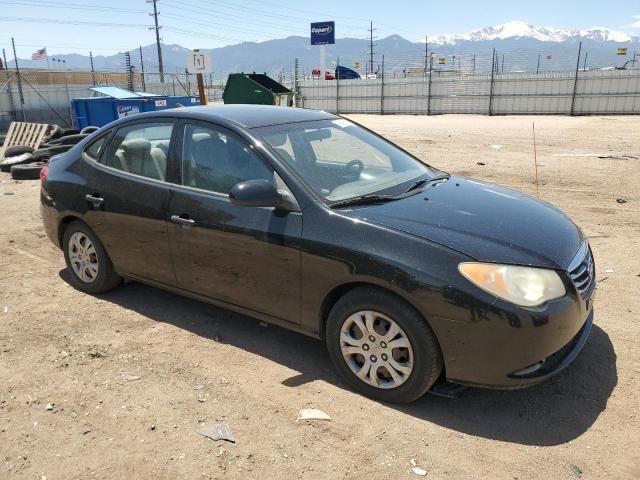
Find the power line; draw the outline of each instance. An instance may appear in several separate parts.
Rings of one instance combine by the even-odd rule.
[[[32,0],[23,0],[19,1],[1,1],[0,4],[11,5],[34,6],[42,7],[61,8],[59,7],[83,10],[91,10],[130,13],[146,13],[145,11],[139,10],[116,7],[104,7],[92,5],[60,2],[52,2]]]
[[[52,23],[69,25],[88,26],[114,27],[131,28],[147,28],[147,24],[128,24],[112,22],[79,21],[71,20],[54,19],[46,18],[11,17],[0,17],[0,21],[33,23],[48,24]]]

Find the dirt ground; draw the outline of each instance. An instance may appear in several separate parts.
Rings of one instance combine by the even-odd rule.
[[[353,116],[358,121],[378,131],[441,169],[501,183],[535,195],[531,121],[536,126],[540,197],[563,208],[589,235],[599,271],[595,326],[587,346],[573,365],[549,382],[523,391],[505,392],[469,389],[462,398],[451,400],[428,395],[408,406],[383,405],[348,391],[334,375],[322,343],[221,309],[131,282],[110,293],[93,298],[69,287],[62,254],[44,237],[38,210],[39,182],[17,182],[0,173],[0,479],[258,478],[262,479],[413,478],[411,459],[427,471],[427,479],[640,479],[640,171],[640,117],[617,117]],[[196,433],[202,422],[229,421],[238,443],[210,440]],[[299,408],[316,407],[332,416],[332,422],[296,422]]]

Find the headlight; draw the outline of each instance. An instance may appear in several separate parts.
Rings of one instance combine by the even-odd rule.
[[[484,290],[505,300],[520,306],[532,307],[540,305],[545,302],[564,296],[566,292],[563,282],[555,271],[547,269],[528,267],[470,262],[459,263],[458,268],[461,274],[473,283]]]

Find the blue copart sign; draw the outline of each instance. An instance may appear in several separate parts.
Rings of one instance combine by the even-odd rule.
[[[311,45],[335,44],[335,22],[331,21],[326,22],[321,22],[311,23]]]

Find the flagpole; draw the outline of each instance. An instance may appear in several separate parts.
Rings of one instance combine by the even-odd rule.
[[[49,83],[51,87],[53,84],[52,74],[51,71],[49,58],[47,50],[47,47],[45,47],[45,55],[47,63],[47,67],[49,79]]]

